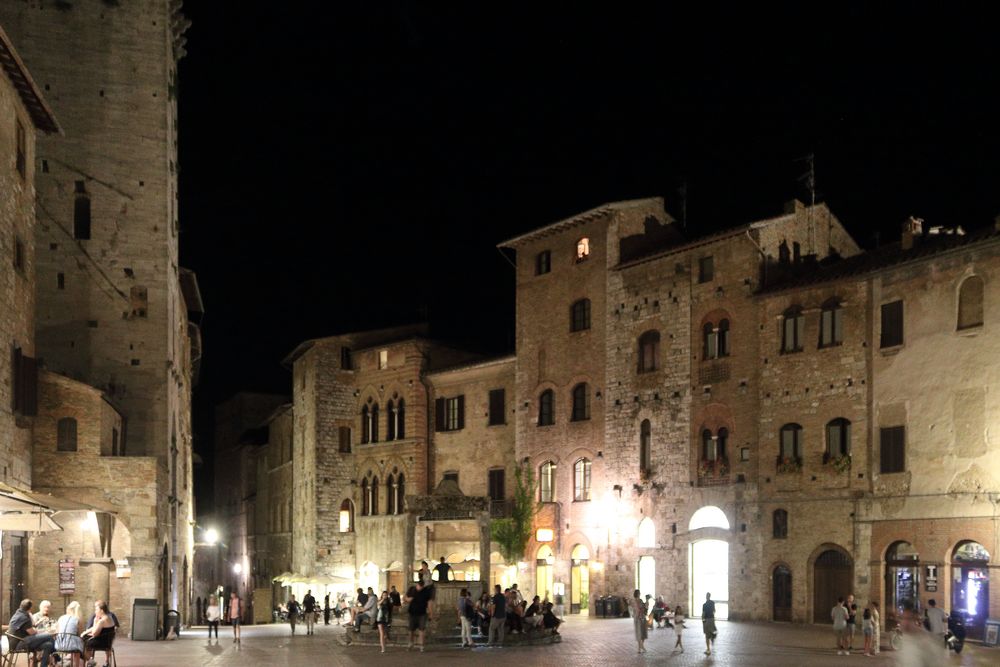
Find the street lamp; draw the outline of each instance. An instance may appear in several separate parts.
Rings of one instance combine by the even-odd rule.
[[[203,532],[204,541],[209,545],[213,545],[217,543],[219,538],[218,531],[214,528],[209,528]]]
[[[243,569],[241,564],[236,562],[233,566],[233,571],[236,575],[240,575],[241,574]]]

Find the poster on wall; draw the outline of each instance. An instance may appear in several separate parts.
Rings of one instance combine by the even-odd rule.
[[[131,578],[131,568],[128,559],[115,559],[116,573],[116,577],[120,579],[123,578]]]
[[[61,595],[71,595],[75,594],[75,565],[73,559],[60,559],[59,564],[59,591]]]

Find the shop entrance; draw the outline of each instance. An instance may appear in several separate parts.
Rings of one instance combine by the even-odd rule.
[[[952,555],[952,613],[963,613],[968,637],[983,639],[985,622],[989,615],[989,572],[988,567],[990,556],[987,550],[978,542],[969,541],[958,544]]]
[[[547,545],[544,545],[538,549],[536,556],[536,588],[535,593],[544,601],[554,602],[553,593],[553,574],[554,556],[551,548]]]
[[[790,622],[792,618],[792,575],[790,570],[787,566],[779,565],[774,568],[772,576],[773,598],[773,621],[779,621]]]
[[[707,539],[695,542],[691,545],[690,560],[691,591],[690,608],[690,616],[699,617],[708,592],[716,604],[715,619],[728,619],[728,543],[722,540]]]
[[[571,552],[571,572],[570,613],[589,614],[589,551],[585,545],[576,545]]]
[[[899,541],[892,544],[886,552],[885,599],[886,611],[895,610],[898,614],[904,604],[911,603],[915,609],[919,610],[919,557],[916,551],[910,543],[903,541]]]

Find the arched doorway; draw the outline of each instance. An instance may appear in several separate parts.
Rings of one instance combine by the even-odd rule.
[[[570,613],[589,614],[589,551],[585,545],[577,544],[571,552],[571,568]]]
[[[791,571],[786,565],[777,565],[774,569],[772,575],[773,607],[773,613],[772,617],[774,621],[781,621],[790,622],[792,619],[792,576]]]
[[[546,544],[539,548],[536,555],[536,593],[543,600],[553,601],[553,574],[554,556],[551,548]]]
[[[691,542],[689,553],[689,566],[690,616],[699,617],[707,593],[711,593],[712,597],[716,604],[716,619],[728,619],[728,542],[720,539],[702,539]],[[705,506],[696,511],[689,522],[689,531],[704,529],[717,529],[730,530],[730,524],[723,510],[715,506]]]
[[[655,597],[656,593],[655,572],[655,559],[651,556],[641,556],[638,560],[636,566],[636,582],[635,587],[640,590],[640,595],[644,599],[647,594]]]
[[[966,541],[959,544],[952,553],[952,611],[964,614],[967,634],[972,638],[982,639],[985,627],[985,622],[989,615],[989,575],[988,564],[991,556],[982,545],[973,541]]]
[[[837,601],[837,597],[845,597],[852,592],[853,570],[853,561],[846,552],[838,548],[829,548],[820,553],[814,564],[813,573],[813,584],[814,590],[813,601],[814,623],[832,624],[832,619],[830,613]]]
[[[906,602],[913,604],[915,609],[919,609],[919,557],[916,551],[910,543],[903,541],[897,541],[890,546],[886,553],[885,596],[885,603],[886,611],[893,610],[899,611]]]

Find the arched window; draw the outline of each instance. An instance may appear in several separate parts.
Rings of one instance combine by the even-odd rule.
[[[641,422],[640,431],[640,449],[639,454],[640,472],[647,475],[651,470],[651,424],[648,419]]]
[[[354,507],[353,502],[349,499],[345,499],[340,506],[339,523],[340,533],[353,532],[354,528]]]
[[[718,357],[727,357],[730,353],[730,323],[728,319],[723,319],[719,321],[718,330]]]
[[[371,425],[370,442],[375,443],[379,442],[379,407],[378,403],[374,403],[371,407],[370,414],[371,414],[370,425]]]
[[[821,310],[820,333],[819,347],[828,347],[840,345],[843,341],[843,314],[841,304],[839,300],[835,298],[831,298],[824,303]]]
[[[591,300],[584,298],[573,303],[571,307],[571,314],[570,331],[574,332],[586,330],[591,328]]]
[[[981,277],[973,275],[963,281],[959,291],[959,297],[957,329],[961,330],[981,326],[983,322],[983,308],[984,284]]]
[[[539,501],[545,503],[554,502],[555,480],[556,465],[551,461],[547,461],[541,465],[539,473]]]
[[[396,490],[397,492],[395,477],[391,474],[389,474],[386,479],[386,491],[387,495],[386,510],[386,514],[391,515],[395,513],[396,504]]]
[[[588,237],[584,237],[579,239],[576,245],[576,255],[575,253],[576,262],[581,262],[589,258],[591,250]]]
[[[705,506],[696,511],[689,522],[689,530],[691,531],[703,528],[720,528],[728,530],[730,526],[729,522],[724,512],[719,508],[715,506]]]
[[[727,451],[728,431],[729,430],[723,427],[717,431],[716,440],[716,454],[718,459],[723,460],[727,460]]]
[[[591,461],[585,458],[581,458],[574,465],[574,501],[589,501],[591,498]]]
[[[659,368],[659,353],[660,335],[658,331],[654,330],[650,330],[642,334],[638,340],[639,355],[638,366],[638,372],[641,373],[654,371]]]
[[[716,454],[715,441],[711,432],[709,429],[703,429],[701,434],[702,454],[701,459],[704,461],[714,461],[716,458]]]
[[[584,383],[580,383],[573,388],[572,395],[572,412],[571,421],[582,421],[590,419],[588,384]]]
[[[386,408],[386,440],[391,441],[395,439],[395,428],[396,424],[395,419],[395,405],[393,400],[389,398]]]
[[[403,473],[399,473],[396,483],[396,503],[395,514],[404,514],[405,488],[405,482]]]
[[[639,522],[636,543],[636,547],[643,548],[655,548],[656,542],[655,526],[653,521],[649,517],[645,517]]]
[[[369,488],[370,498],[369,506],[370,506],[370,515],[378,515],[379,493],[379,482],[378,477],[373,477]]]
[[[370,503],[371,499],[369,482],[367,478],[362,480],[361,487],[362,509],[361,513],[363,517],[371,514],[371,507]]]
[[[64,452],[76,452],[78,448],[77,425],[77,419],[66,417],[58,420],[57,425],[57,451]]]
[[[717,357],[718,344],[717,333],[713,323],[707,321],[703,326],[703,359],[713,359]]]
[[[773,511],[772,522],[773,538],[778,539],[785,539],[788,535],[788,514],[786,510],[782,509],[777,509]]]
[[[801,462],[802,450],[802,428],[799,424],[790,423],[781,427],[780,432],[780,458],[782,462],[796,463]]]
[[[361,411],[361,444],[368,444],[371,440],[371,417],[369,407],[364,405]]]
[[[851,422],[843,418],[837,418],[827,423],[826,428],[826,449],[824,459],[825,461],[850,455],[851,449],[850,445],[851,441]]]
[[[546,390],[541,393],[539,400],[538,426],[554,425],[554,392],[551,390]]]
[[[784,353],[798,352],[802,350],[802,343],[804,339],[804,315],[800,306],[792,306],[784,312],[782,327],[782,336],[781,351]]]
[[[405,402],[403,398],[399,398],[396,407],[396,439],[399,440],[405,439]]]

